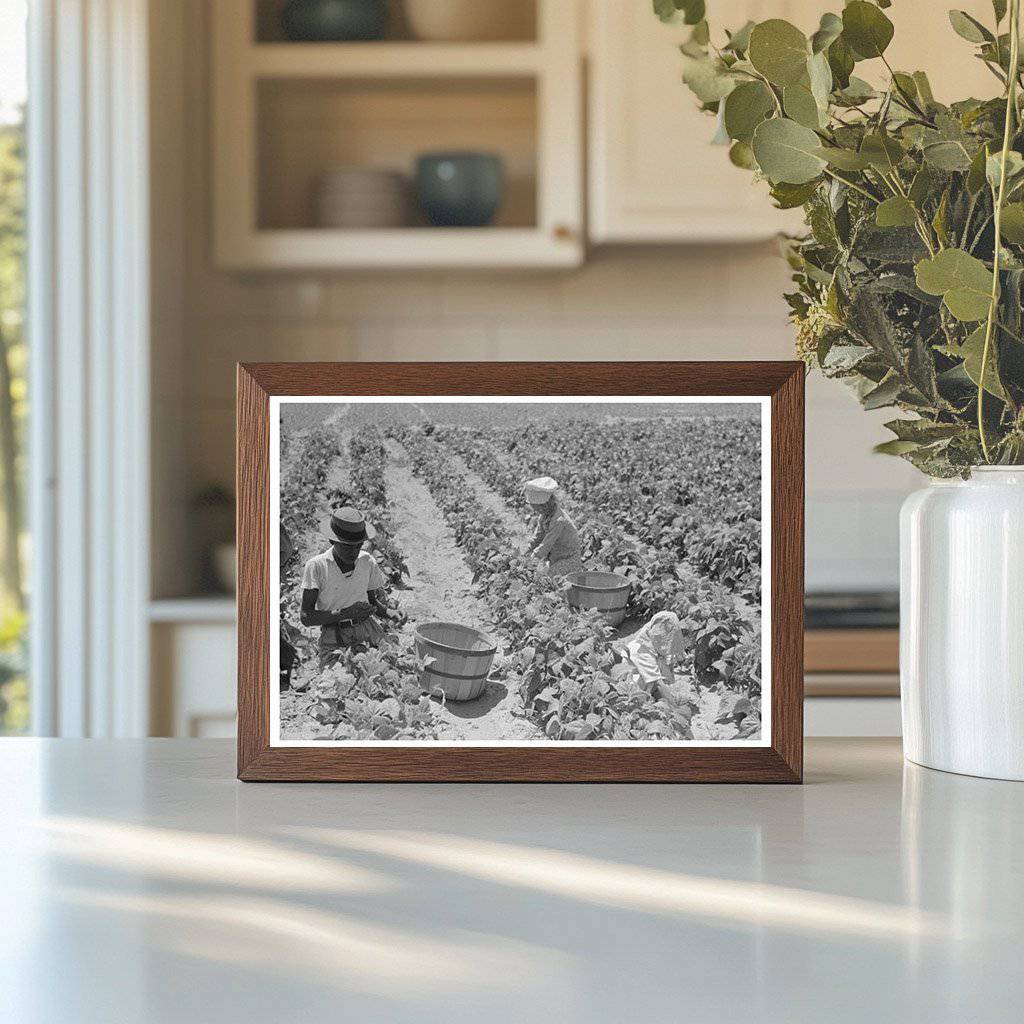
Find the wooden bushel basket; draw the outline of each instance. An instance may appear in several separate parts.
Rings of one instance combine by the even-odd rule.
[[[447,701],[464,701],[474,699],[482,693],[497,650],[496,645],[482,632],[474,628],[453,623],[431,622],[418,625],[414,634],[417,653],[420,658],[430,659],[420,674],[421,684],[428,693],[443,692]]]
[[[601,612],[609,624],[613,626],[619,625],[625,617],[631,586],[630,582],[620,574],[600,571],[583,571],[569,574],[566,579],[569,584],[567,599],[571,606],[582,609],[595,609]]]

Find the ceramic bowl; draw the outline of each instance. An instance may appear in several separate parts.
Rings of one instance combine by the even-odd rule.
[[[318,227],[350,229],[396,228],[404,226],[409,218],[409,186],[405,176],[397,172],[356,167],[336,169],[324,175],[319,184],[315,198],[315,221]]]
[[[416,39],[428,41],[477,41],[522,40],[534,38],[535,6],[528,0],[404,0],[404,9],[409,26]]]
[[[496,214],[504,193],[504,170],[502,158],[496,154],[477,152],[441,152],[424,154],[419,157],[416,168],[416,190],[419,204],[433,226],[476,227],[489,224]]]
[[[287,0],[281,12],[282,29],[286,38],[293,41],[313,42],[360,41],[376,40],[383,37],[387,26],[387,0]]]

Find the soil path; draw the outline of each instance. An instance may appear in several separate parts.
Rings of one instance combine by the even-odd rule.
[[[411,620],[403,629],[411,632],[419,621],[443,620],[478,626],[495,636],[500,645],[507,648],[509,643],[493,621],[487,605],[474,589],[471,573],[438,506],[423,483],[413,476],[405,448],[389,439],[386,482],[397,544],[404,553],[410,570],[408,589],[392,592],[392,597]],[[438,705],[441,739],[482,740],[528,740],[541,735],[537,726],[524,717],[515,681],[491,677],[479,699]]]
[[[508,531],[513,542],[524,545],[532,538],[532,532],[528,522],[515,516],[501,496],[477,473],[469,467],[461,456],[454,453],[448,453],[450,460],[457,471],[462,474],[473,489],[475,497],[489,510],[500,518]]]

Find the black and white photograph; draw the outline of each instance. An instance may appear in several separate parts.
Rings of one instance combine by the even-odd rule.
[[[549,743],[764,745],[769,741],[770,659],[766,656],[769,495],[765,472],[769,408],[762,398],[570,399],[374,398],[274,398],[272,406],[271,529],[271,592],[279,595],[276,642],[271,643],[272,734],[276,745],[427,743],[487,745]]]

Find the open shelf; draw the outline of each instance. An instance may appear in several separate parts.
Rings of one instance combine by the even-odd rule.
[[[337,168],[356,166],[399,172],[405,179],[408,196],[405,226],[398,230],[431,230],[415,202],[413,185],[416,157],[429,151],[476,150],[499,154],[504,167],[506,188],[492,227],[465,229],[464,235],[508,228],[535,228],[537,223],[536,85],[532,79],[417,80],[405,79],[276,79],[259,82],[256,108],[259,152],[257,168],[258,209],[257,226],[260,231],[307,230],[346,234],[317,224],[313,201],[322,177]],[[377,231],[359,231],[358,246],[375,245]],[[446,227],[442,233],[452,242],[455,233]]]
[[[258,78],[326,77],[331,78],[366,77],[437,77],[533,75],[541,69],[543,52],[536,44],[523,42],[470,44],[418,42],[328,43],[284,43],[251,46],[246,53],[245,61],[252,75]]]
[[[577,28],[578,0],[535,0],[531,38],[499,42],[417,42],[396,22],[396,37],[378,42],[312,43],[280,41],[278,0],[219,0],[213,8],[214,241],[217,264],[228,269],[383,267],[564,267],[578,265],[583,259],[582,170],[582,67]],[[432,228],[412,201],[407,217],[382,216],[377,223],[408,221],[399,228],[339,228],[319,224],[315,197],[326,174],[353,167],[402,173],[411,195],[417,156],[455,150],[499,154],[506,183],[498,212],[487,227]],[[367,215],[351,221],[373,222]]]
[[[580,258],[570,238],[562,245],[553,244],[530,228],[482,228],[476,229],[411,228],[390,230],[327,230],[261,231],[253,234],[237,264],[252,269],[267,269],[284,266],[299,269],[320,269],[343,266],[367,268],[420,268],[443,267],[482,269],[514,265],[522,268],[569,267],[578,265]]]

